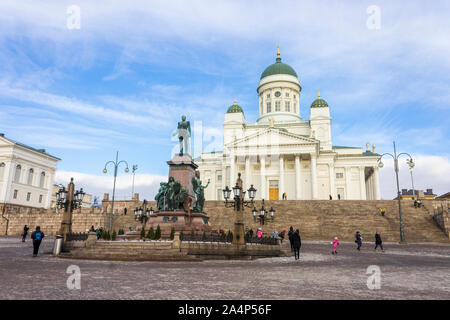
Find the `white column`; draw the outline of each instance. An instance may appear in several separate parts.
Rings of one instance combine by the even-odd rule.
[[[247,190],[249,189],[251,184],[252,184],[251,180],[250,169],[250,156],[246,156],[245,161],[245,179],[244,183],[245,187],[245,190]]]
[[[296,199],[299,200],[301,199],[301,170],[300,155],[295,155],[295,161],[296,179]]]
[[[230,188],[234,187],[236,183],[237,177],[235,170],[235,158],[234,154],[231,154],[230,165]]]
[[[4,188],[2,192],[3,192],[3,195],[1,195],[1,201],[4,202],[9,202],[11,199],[11,193],[13,192],[12,187],[12,183],[14,178],[15,170],[16,163],[12,162],[5,162],[4,173],[4,179],[3,184]]]
[[[366,200],[366,190],[365,177],[365,173],[364,168],[366,167],[361,166],[359,167],[360,175],[360,200]]]
[[[374,167],[374,186],[375,200],[380,200],[381,198],[380,193],[379,180],[379,176],[378,167]]]
[[[280,165],[279,172],[279,199],[282,200],[282,196],[285,191],[284,180],[284,159],[282,155],[279,155],[279,167]]]
[[[353,198],[351,195],[351,167],[345,167],[345,177],[346,183],[345,194],[345,199],[348,200],[352,199]],[[341,195],[341,199],[344,196],[344,195]]]
[[[317,173],[316,156],[315,154],[311,154],[311,172],[312,190],[312,198],[313,200],[317,200],[318,196],[317,179]]]
[[[260,196],[261,194],[261,199],[266,199],[266,181],[265,162],[265,156],[260,156],[260,166],[261,184],[261,191]]]
[[[335,181],[334,165],[333,163],[329,163],[329,167],[330,183],[330,193],[333,199],[336,199]]]
[[[225,189],[225,188],[228,184],[227,185],[226,164],[224,160],[222,163],[222,174],[221,189]],[[220,200],[224,200],[222,195],[220,199]]]

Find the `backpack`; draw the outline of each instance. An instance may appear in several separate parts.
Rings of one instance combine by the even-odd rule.
[[[42,236],[41,232],[37,232],[35,235],[35,240],[41,240],[41,236]]]

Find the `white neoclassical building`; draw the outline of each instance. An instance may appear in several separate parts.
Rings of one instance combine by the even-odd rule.
[[[12,140],[5,137],[4,134],[0,134],[0,203],[4,203],[39,208],[49,208],[52,194],[52,189],[57,163],[60,159],[49,154],[43,149],[36,149]]]
[[[380,199],[380,192],[377,161],[379,157],[373,145],[371,151],[367,142],[365,151],[359,147],[334,146],[332,142],[330,109],[326,101],[319,96],[310,106],[310,120],[303,120],[300,115],[300,103],[301,87],[297,74],[293,68],[282,62],[278,50],[276,62],[265,69],[261,76],[257,90],[259,102],[259,116],[256,122],[246,122],[243,109],[236,102],[226,111],[224,123],[224,146],[222,152],[202,153],[193,161],[197,164],[204,184],[209,178],[211,182],[205,192],[206,200],[223,200],[222,189],[226,186],[233,187],[240,172],[246,191],[252,184],[257,190],[257,199],[279,200],[285,192],[288,200],[319,199],[335,199],[376,200]]]

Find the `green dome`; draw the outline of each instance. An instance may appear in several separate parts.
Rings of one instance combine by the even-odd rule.
[[[243,109],[238,105],[237,106],[236,100],[233,105],[232,105],[228,108],[227,113],[243,113]]]
[[[316,108],[329,107],[326,101],[320,98],[320,94],[319,92],[318,97],[311,105],[311,108]]]
[[[290,66],[281,62],[281,58],[278,56],[275,63],[267,67],[262,74],[260,79],[264,79],[263,78],[271,75],[282,74],[286,74],[291,75],[297,78],[298,78],[296,71]]]

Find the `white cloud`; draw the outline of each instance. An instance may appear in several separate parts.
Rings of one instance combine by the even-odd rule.
[[[111,200],[112,196],[113,182],[114,177],[111,173],[100,175],[88,174],[79,172],[65,171],[57,170],[54,183],[66,185],[70,182],[70,178],[74,178],[76,189],[82,188],[86,193],[98,196],[100,201],[103,199],[103,193],[109,193]],[[158,175],[148,174],[135,174],[135,193],[140,193],[140,199],[144,199],[153,200],[158,190],[160,182],[167,180],[167,177]],[[127,199],[127,200],[131,199],[132,187],[132,174],[130,173],[127,175],[118,175],[116,182],[116,191],[115,195],[117,200]]]
[[[450,191],[450,160],[448,156],[416,155],[412,157],[416,164],[413,170],[413,174],[414,188],[417,190],[433,189],[434,194],[441,195]],[[397,193],[395,173],[393,169],[393,159],[387,156],[386,159],[383,158],[384,167],[379,170],[381,195],[383,199],[392,199],[396,197]],[[412,189],[412,183],[409,168],[406,162],[407,157],[403,157],[399,159],[400,168],[399,173],[399,181],[400,189]]]

